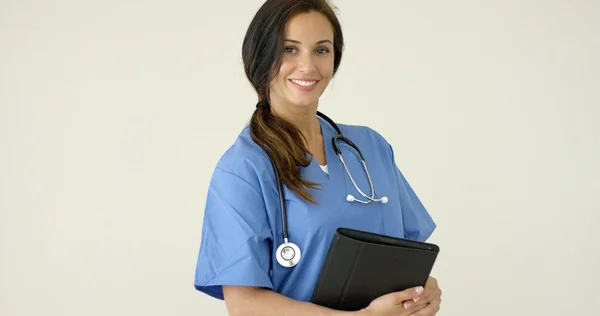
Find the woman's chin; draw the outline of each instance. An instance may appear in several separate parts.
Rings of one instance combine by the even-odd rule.
[[[312,108],[317,106],[318,104],[319,99],[317,98],[297,98],[293,100],[293,102],[291,103],[300,108]]]

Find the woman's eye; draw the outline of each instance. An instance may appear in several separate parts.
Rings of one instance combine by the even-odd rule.
[[[322,48],[317,50],[317,54],[321,54],[320,55],[329,53],[329,49],[325,48]]]
[[[295,48],[293,47],[285,47],[284,50],[286,53],[293,53],[295,50]]]

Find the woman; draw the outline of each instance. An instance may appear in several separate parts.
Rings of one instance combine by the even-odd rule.
[[[340,25],[332,9],[325,0],[268,0],[259,10],[249,26],[242,48],[246,74],[258,94],[259,101],[250,123],[220,159],[212,177],[208,193],[195,279],[196,289],[216,298],[225,300],[227,308],[232,315],[299,315],[333,315],[350,314],[380,316],[434,315],[439,309],[441,293],[434,278],[430,278],[424,287],[385,295],[375,300],[365,309],[354,312],[337,311],[309,303],[323,261],[336,228],[346,227],[423,241],[435,230],[435,224],[395,164],[392,149],[385,139],[370,128],[339,124],[341,132],[362,150],[377,196],[384,197],[387,203],[376,202],[365,204],[351,201],[347,194],[362,198],[335,154],[331,141],[336,132],[333,127],[316,115],[320,96],[337,70],[342,57],[343,37]],[[287,210],[287,226],[290,240],[302,249],[300,262],[292,266],[282,266],[275,256],[278,246],[284,243],[276,172],[280,177]],[[357,154],[348,146],[340,145],[345,162],[359,189],[371,188]]]

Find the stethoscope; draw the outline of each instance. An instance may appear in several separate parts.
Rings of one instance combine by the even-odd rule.
[[[332,139],[333,148],[351,181],[358,192],[366,200],[359,200],[349,193],[345,199],[349,202],[358,202],[364,204],[368,204],[372,202],[388,203],[388,197],[376,198],[373,183],[363,156],[358,147],[350,140],[344,136],[338,126],[327,116],[317,111],[317,115],[326,121],[336,130],[337,134]],[[276,250],[276,257],[279,264],[284,267],[293,267],[298,264],[301,258],[301,251],[297,245],[289,241],[287,225],[287,214],[284,196],[283,195],[282,184],[279,178],[276,168],[274,168],[275,172],[275,177],[278,183],[278,193],[280,198],[282,225],[282,233],[284,241]],[[368,197],[357,185],[348,168],[344,160],[340,149],[338,145],[338,141],[342,141],[354,149],[358,154],[361,160],[363,168],[367,176],[372,194]]]

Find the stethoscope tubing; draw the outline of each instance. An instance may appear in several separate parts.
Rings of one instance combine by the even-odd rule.
[[[354,186],[362,197],[364,197],[366,201],[356,199],[351,195],[347,195],[347,201],[352,202],[358,202],[364,204],[368,204],[372,202],[378,202],[387,203],[387,197],[375,198],[374,186],[363,155],[359,148],[349,139],[344,136],[336,123],[323,113],[317,111],[317,115],[329,123],[336,131],[337,135],[332,138],[332,145],[335,152]],[[281,211],[282,233],[284,243],[279,246],[276,251],[276,258],[280,265],[287,267],[293,267],[298,263],[301,257],[301,252],[298,246],[289,241],[287,219],[287,213],[284,195],[282,187],[283,185],[278,173],[277,169],[273,163],[273,167],[277,184]],[[354,149],[358,154],[368,179],[371,191],[371,196],[368,196],[359,188],[351,174],[344,160],[340,149],[337,143],[338,140],[342,141]],[[289,258],[285,257],[292,256]]]

